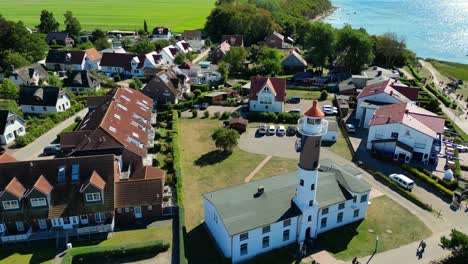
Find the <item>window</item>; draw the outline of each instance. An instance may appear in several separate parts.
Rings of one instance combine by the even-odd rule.
[[[341,213],[338,213],[337,218],[337,223],[341,223],[343,219],[343,212],[339,212]]]
[[[147,208],[147,210],[151,211],[152,209],[152,205],[148,205]]]
[[[119,120],[121,120],[121,119],[120,115],[116,114],[114,114],[114,117]]]
[[[100,213],[96,213],[95,216],[96,223],[103,223],[105,220],[105,214],[102,212],[98,212]]]
[[[127,96],[123,95],[121,95],[121,98],[128,102],[130,102],[130,100]]]
[[[58,183],[64,183],[65,181],[65,166],[61,166],[60,168],[59,166],[58,173]]]
[[[357,196],[353,196],[353,203],[356,203],[357,199]]]
[[[2,202],[4,210],[17,209],[19,208],[19,205],[18,200],[11,200],[7,201],[4,201]]]
[[[262,247],[265,248],[269,247],[269,236],[267,236],[263,238],[262,241]]]
[[[241,244],[240,248],[240,252],[241,256],[248,254],[248,245],[246,242],[245,244]]]
[[[86,196],[86,200],[87,202],[91,202],[100,201],[101,199],[101,194],[99,193],[87,193]]]
[[[32,207],[47,206],[46,198],[31,198],[30,201]]]
[[[35,107],[33,106],[31,106],[31,110],[34,111],[35,109]]]
[[[70,224],[70,220],[69,217],[64,217],[63,220],[64,225],[66,225]]]
[[[43,107],[43,111],[47,111],[47,107]]]
[[[117,208],[117,213],[121,213],[122,212],[121,208]]]
[[[312,220],[312,216],[310,214],[308,217],[308,222],[311,222]]]
[[[285,230],[284,232],[283,230],[283,241],[285,241],[289,240],[290,231],[289,230]]]
[[[328,214],[329,210],[328,206],[327,208],[323,208],[322,211],[322,215],[324,215]]]
[[[243,232],[240,236],[240,241],[242,241],[247,240],[249,236],[248,237],[248,232],[244,233]]]
[[[79,165],[77,164],[73,164],[72,167],[72,181],[74,182],[79,180]]]
[[[82,224],[87,224],[88,222],[88,215],[84,214],[86,215],[80,215],[80,220]]]
[[[325,228],[327,225],[327,218],[325,217],[326,218],[322,218],[321,221],[320,227],[323,228]]]
[[[300,186],[304,186],[304,180],[301,179],[300,182]]]
[[[128,107],[126,107],[119,103],[117,103],[117,106],[121,109],[125,111],[129,110],[126,108]]]
[[[312,183],[311,188],[312,191],[315,190],[315,184],[313,184]]]
[[[283,227],[286,227],[291,225],[291,220],[289,219],[285,220],[283,222]]]
[[[362,203],[367,201],[367,194],[363,195],[362,194],[360,202]]]
[[[271,227],[270,226],[266,226],[262,228],[262,234],[265,234],[270,232]]]
[[[310,199],[309,204],[310,207],[313,206],[314,201],[312,199],[311,201]]]
[[[392,132],[391,135],[392,138],[398,138],[398,135],[400,135],[396,132]]]
[[[124,210],[127,214],[129,212],[129,208],[125,208]]]
[[[340,210],[345,208],[345,203],[340,203],[338,207],[339,211]]]
[[[355,218],[359,216],[359,209],[355,209],[357,210],[354,210],[353,217],[355,217]]]
[[[116,131],[116,129],[114,127],[110,126],[109,125],[109,130],[115,133]]]

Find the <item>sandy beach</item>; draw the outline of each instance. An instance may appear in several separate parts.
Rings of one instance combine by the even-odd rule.
[[[322,20],[323,19],[328,16],[333,14],[337,9],[337,7],[331,7],[333,8],[324,13],[320,15],[319,15],[313,19],[309,21],[313,21],[313,22]]]

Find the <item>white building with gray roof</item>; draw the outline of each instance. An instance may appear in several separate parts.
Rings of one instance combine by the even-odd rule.
[[[361,179],[359,171],[349,166],[340,166],[329,160],[321,161],[319,166],[320,150],[320,143],[328,128],[328,121],[323,118],[323,113],[314,101],[312,108],[305,112],[303,117],[298,121],[298,130],[302,136],[296,143],[296,149],[300,154],[298,171],[272,177],[203,194],[205,225],[218,248],[226,258],[231,258],[233,263],[241,262],[280,247],[296,243],[299,249],[304,247],[304,242],[314,240],[320,233],[361,220],[365,217],[367,211],[369,194],[371,189],[370,185]]]

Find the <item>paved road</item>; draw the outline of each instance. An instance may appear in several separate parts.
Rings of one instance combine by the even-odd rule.
[[[89,109],[85,108],[71,117],[62,122],[49,131],[38,138],[35,141],[24,147],[19,149],[11,150],[11,154],[18,160],[22,161],[27,160],[39,159],[44,147],[49,146],[47,145],[53,144],[54,140],[56,140],[58,134],[64,129],[74,123],[74,121],[77,116],[84,117]]]
[[[209,48],[207,49],[206,49],[199,54],[192,62],[194,64],[198,63],[198,62],[209,54],[210,50]]]

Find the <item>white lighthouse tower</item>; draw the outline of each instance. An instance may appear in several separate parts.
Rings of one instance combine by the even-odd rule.
[[[316,100],[314,100],[311,108],[305,112],[303,117],[298,120],[298,131],[300,135],[296,142],[296,151],[300,153],[298,178],[296,196],[292,199],[302,212],[302,216],[300,220],[299,236],[298,238],[299,242],[303,242],[307,238],[315,238],[317,229],[317,222],[318,206],[316,200],[316,194],[321,142],[321,137],[328,132],[328,124],[327,120],[323,119],[325,115],[318,106]]]

